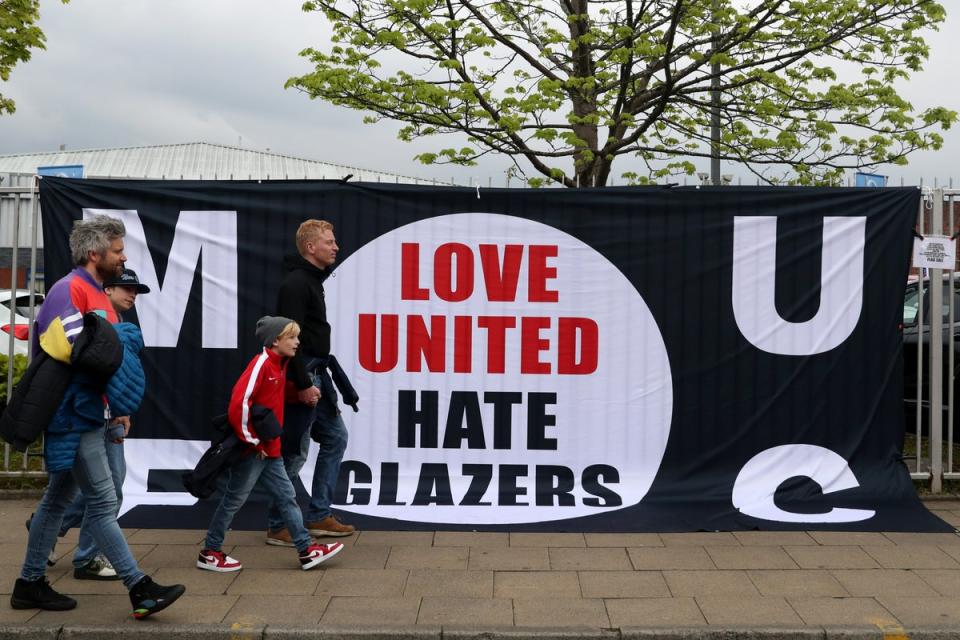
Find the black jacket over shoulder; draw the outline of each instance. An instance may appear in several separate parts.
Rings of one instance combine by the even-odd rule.
[[[94,313],[86,313],[83,318],[83,329],[73,344],[70,366],[50,357],[41,350],[33,360],[10,396],[10,401],[0,420],[0,435],[16,449],[23,451],[42,434],[54,417],[75,374],[82,373],[91,378],[97,386],[105,387],[110,378],[119,367],[123,357],[123,349],[116,332],[108,321]]]
[[[287,271],[278,291],[277,314],[291,319],[297,322],[301,329],[299,350],[288,366],[288,377],[299,391],[312,385],[305,364],[306,359],[313,357],[324,357],[330,354],[331,328],[327,320],[326,308],[323,284],[330,271],[317,268],[298,254],[292,254],[284,257],[284,265]]]

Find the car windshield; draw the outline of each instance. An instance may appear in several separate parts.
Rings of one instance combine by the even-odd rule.
[[[16,306],[14,312],[18,315],[25,317],[29,317],[29,313],[30,295],[17,296],[14,301]],[[10,308],[9,299],[0,303],[1,308],[0,311],[0,320],[3,320],[4,313],[8,319],[8,316]],[[43,295],[38,294],[34,296],[35,311],[43,301]]]
[[[919,309],[919,294],[916,286],[906,289],[903,307],[903,324],[912,324],[916,322]]]

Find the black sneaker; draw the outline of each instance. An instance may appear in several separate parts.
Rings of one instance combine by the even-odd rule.
[[[47,558],[46,563],[49,568],[55,565],[57,561],[56,552],[56,540],[53,547],[50,551]],[[30,516],[25,522],[25,527],[29,533],[30,529],[34,515],[32,512]]]
[[[145,576],[131,588],[129,595],[133,608],[133,616],[137,619],[143,619],[166,608],[178,599],[185,591],[185,587],[179,584],[168,586],[163,586],[155,583],[149,576]]]
[[[122,579],[117,573],[106,558],[102,558],[98,555],[82,566],[74,569],[74,578],[80,580],[116,581]]]
[[[62,611],[74,609],[77,605],[77,601],[70,597],[59,593],[51,587],[46,577],[33,581],[29,581],[17,578],[10,601],[12,609],[39,609],[55,611]]]

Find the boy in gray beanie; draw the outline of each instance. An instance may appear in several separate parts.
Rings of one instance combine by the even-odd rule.
[[[224,537],[236,513],[246,501],[255,484],[259,481],[279,507],[288,530],[293,534],[301,569],[310,570],[343,550],[342,543],[317,544],[304,526],[293,485],[286,472],[281,454],[280,438],[283,422],[287,364],[298,350],[300,329],[297,323],[285,317],[264,316],[257,321],[255,334],[264,346],[261,352],[252,359],[233,387],[228,410],[228,420],[238,440],[247,447],[248,454],[229,467],[227,485],[209,526],[203,548],[199,553],[196,565],[199,569],[217,572],[233,572],[242,569],[241,563],[223,552]]]
[[[265,347],[271,347],[279,335],[283,332],[285,327],[293,322],[291,319],[280,316],[268,316],[260,317],[256,324],[255,335]]]

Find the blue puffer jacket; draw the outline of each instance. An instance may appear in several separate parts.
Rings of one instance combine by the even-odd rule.
[[[105,421],[104,394],[108,399],[113,416],[131,415],[139,408],[145,389],[145,378],[139,354],[144,346],[139,328],[130,323],[121,323],[113,326],[123,348],[123,358],[120,366],[109,380],[105,392],[101,382],[94,377],[81,373],[75,375],[56,414],[46,430],[45,451],[46,466],[49,472],[67,471],[73,467],[81,434],[103,426]]]

